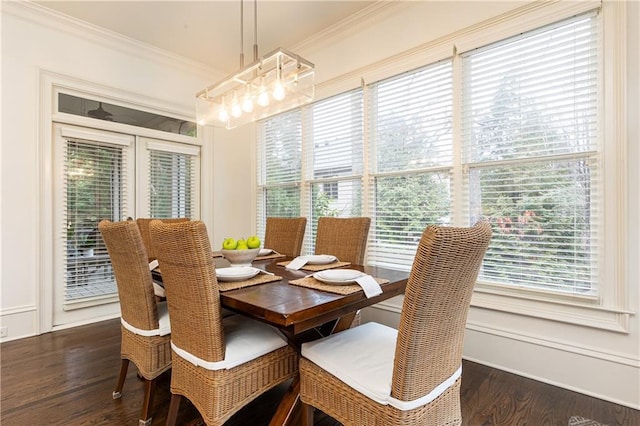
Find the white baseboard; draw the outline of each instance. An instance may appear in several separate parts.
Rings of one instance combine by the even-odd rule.
[[[36,335],[37,327],[37,320],[36,305],[24,305],[26,306],[12,307],[14,308],[0,310],[0,327],[6,327],[7,336],[0,337],[0,343],[32,336]]]
[[[632,408],[640,410],[640,360],[626,355],[584,346],[543,339],[539,336],[510,332],[503,328],[490,327],[476,323],[468,323],[467,327],[463,357],[468,360],[566,389]],[[397,303],[391,302],[364,309],[362,313],[362,322],[375,321],[397,328],[399,323],[400,309]]]
[[[591,356],[562,349],[539,345],[529,342],[467,329],[465,340],[464,355],[465,359],[549,384],[635,409],[640,409],[640,367],[631,363],[623,363],[601,357]]]
[[[120,312],[117,312],[96,317],[85,320],[72,322],[73,323],[69,323],[62,325],[54,326],[52,331],[62,330],[76,327],[94,323],[111,319],[118,318],[121,316]]]
[[[0,343],[11,341],[34,336],[38,334],[36,305],[29,305],[0,310],[0,328],[6,327],[7,332],[7,336],[0,338]],[[119,310],[117,313],[109,314],[83,321],[79,321],[55,327],[50,331],[55,331],[70,328],[120,317]]]

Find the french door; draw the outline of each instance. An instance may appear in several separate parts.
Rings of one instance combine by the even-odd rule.
[[[107,251],[98,230],[99,221],[105,219],[116,221],[139,217],[196,217],[199,210],[199,147],[170,141],[147,138],[127,134],[62,124],[54,124],[54,136],[53,229],[53,328],[116,316],[119,312],[117,288]]]

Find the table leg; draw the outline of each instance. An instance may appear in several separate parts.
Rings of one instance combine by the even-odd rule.
[[[270,422],[270,426],[299,425],[302,419],[302,410],[300,398],[300,381],[297,374],[286,392]],[[336,333],[350,328],[353,321],[356,315],[356,311],[345,315],[337,319],[332,325],[330,334]],[[286,333],[289,343],[293,347],[300,353],[300,347],[301,343],[310,339],[305,339],[300,336],[291,336]]]
[[[345,315],[339,318],[334,325],[332,330],[330,334],[333,334],[350,328],[353,321],[355,317],[357,312],[353,312]]]
[[[280,403],[275,413],[270,422],[270,426],[280,426],[297,424],[296,419],[300,417],[301,413],[300,394],[300,383],[299,376],[296,375]]]

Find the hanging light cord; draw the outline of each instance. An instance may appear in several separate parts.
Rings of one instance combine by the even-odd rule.
[[[243,0],[240,0],[240,68],[241,70],[244,66],[244,62],[243,43],[243,36],[244,32],[243,27]]]
[[[258,53],[257,32],[257,0],[254,0],[254,35],[253,56],[253,61],[257,61],[258,57]]]

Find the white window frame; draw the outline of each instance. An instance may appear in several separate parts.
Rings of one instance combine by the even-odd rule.
[[[123,133],[165,140],[182,144],[195,146],[202,150],[202,136],[194,137],[132,126],[124,124],[57,112],[57,103],[59,91],[77,96],[112,101],[120,105],[186,120],[192,120],[191,113],[172,103],[92,83],[39,68],[38,73],[39,86],[38,139],[38,189],[39,220],[36,232],[38,243],[37,257],[39,286],[38,293],[36,334],[54,330],[53,322],[54,310],[54,297],[53,276],[56,272],[53,250],[55,242],[54,203],[53,170],[53,123],[67,124],[119,133]],[[200,216],[200,193],[195,219]],[[103,318],[112,318],[113,314],[105,310]],[[200,186],[200,176],[196,179]]]
[[[57,131],[55,136],[57,140],[54,144],[54,162],[56,171],[61,170],[66,162],[66,153],[69,140],[85,140],[87,145],[95,145],[102,144],[109,146],[121,148],[123,152],[122,174],[120,177],[124,184],[122,188],[123,192],[122,203],[120,211],[128,212],[133,210],[133,204],[129,201],[135,193],[132,181],[134,166],[134,137],[130,135],[99,131],[94,129],[84,129],[59,124],[54,127]],[[67,299],[55,301],[61,303],[64,311],[68,312],[77,309],[108,304],[118,301],[118,293],[114,292],[95,297],[87,297],[79,299]],[[54,265],[53,276],[56,286],[68,285],[64,277],[66,270],[65,265],[67,261],[66,256],[60,257],[67,252],[61,245],[62,241],[59,237],[54,239],[54,243],[58,250],[54,250]],[[66,200],[63,196],[54,197],[53,219],[54,227],[62,227],[63,218],[66,214]],[[55,191],[67,191],[63,176],[56,174],[53,181],[53,187]]]
[[[136,177],[137,187],[137,211],[139,217],[151,217],[150,210],[150,195],[147,187],[149,178],[149,163],[150,151],[160,151],[194,157],[193,167],[194,166],[193,176],[194,186],[192,190],[191,210],[192,214],[188,215],[190,219],[198,219],[200,210],[200,197],[196,196],[200,193],[201,170],[200,159],[200,146],[188,145],[145,137],[136,136],[136,156],[140,159]]]
[[[627,227],[626,126],[627,114],[624,88],[626,73],[626,2],[588,0],[581,2],[536,2],[436,41],[340,77],[319,87],[318,99],[351,89],[358,74],[363,81],[375,81],[434,62],[454,53],[454,79],[461,79],[458,53],[467,51],[592,10],[600,8],[601,32],[601,83],[603,103],[601,107],[602,151],[600,189],[602,206],[599,230],[608,237],[600,239],[598,278],[598,297],[590,299],[533,291],[525,291],[513,288],[477,287],[471,302],[472,307],[527,316],[622,333],[629,333],[629,317],[634,313],[629,310],[628,291],[625,285],[625,251],[628,246]],[[400,313],[403,298],[395,298],[377,305],[382,309]],[[453,205],[453,224],[464,224],[466,219],[463,206]],[[461,195],[463,182],[461,171],[457,170],[452,193]],[[460,114],[460,94],[454,92],[454,114]],[[460,135],[457,125],[454,129],[454,149],[459,151]],[[365,167],[364,182],[370,182],[369,167]],[[365,150],[372,148],[365,132]],[[369,201],[365,190],[364,209]],[[460,116],[454,116],[454,122],[460,123]],[[460,90],[460,85],[454,83],[454,90]],[[365,152],[365,160],[371,155]]]
[[[471,304],[476,307],[563,322],[624,333],[629,332],[629,314],[624,275],[624,249],[626,245],[626,189],[627,185],[624,166],[626,155],[626,108],[624,95],[620,89],[623,85],[626,67],[625,49],[626,45],[624,2],[607,2],[602,5],[601,16],[601,83],[603,104],[601,108],[602,133],[600,139],[604,145],[601,149],[603,161],[600,188],[602,208],[601,221],[598,226],[602,235],[606,234],[608,238],[600,238],[598,299],[565,297],[540,291],[528,291],[511,288],[476,287]],[[460,53],[588,11],[601,5],[597,2],[564,2],[546,7],[539,5],[499,25],[492,26],[490,31],[485,31],[456,39],[456,49]],[[460,111],[459,104],[453,110]]]

